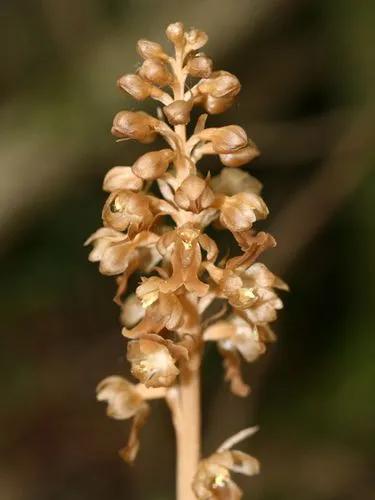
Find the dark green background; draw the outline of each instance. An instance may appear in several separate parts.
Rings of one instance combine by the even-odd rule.
[[[0,422],[0,498],[6,500],[169,500],[174,498],[174,441],[168,413],[161,402],[154,405],[152,416],[142,435],[142,449],[133,469],[122,463],[116,454],[126,437],[128,424],[107,419],[94,394],[96,382],[106,375],[127,372],[116,307],[112,302],[114,280],[100,276],[95,266],[88,263],[83,240],[99,226],[102,202],[101,179],[110,166],[131,164],[145,148],[131,143],[116,144],[109,133],[112,117],[119,109],[140,107],[114,88],[117,76],[137,69],[136,40],[141,37],[162,41],[167,22],[178,20],[206,30],[211,38],[206,50],[214,59],[216,68],[236,72],[244,86],[237,104],[226,114],[210,118],[209,124],[237,123],[245,127],[264,154],[249,170],[265,183],[264,196],[272,212],[263,226],[275,234],[280,245],[267,255],[266,262],[292,286],[276,328],[280,339],[259,362],[245,368],[246,378],[252,381],[253,393],[246,401],[234,398],[223,384],[220,360],[212,345],[207,350],[203,388],[203,432],[205,453],[210,453],[225,438],[247,425],[260,424],[262,430],[242,448],[261,459],[262,475],[252,479],[237,478],[246,491],[244,498],[263,500],[369,500],[374,498],[375,365],[374,314],[374,101],[374,3],[369,0],[191,0],[185,2],[126,0],[3,0],[0,9],[3,27],[0,32],[1,60],[0,214],[1,268],[0,302],[2,391]],[[216,169],[219,163],[212,157],[206,166]]]

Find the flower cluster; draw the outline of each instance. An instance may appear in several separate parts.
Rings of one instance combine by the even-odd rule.
[[[207,34],[195,29],[186,31],[180,22],[167,26],[166,35],[175,48],[175,56],[168,55],[160,44],[141,39],[136,46],[143,62],[135,74],[126,74],[118,79],[118,87],[140,102],[148,98],[156,100],[161,107],[156,117],[142,111],[120,111],[113,119],[112,134],[121,141],[132,139],[148,145],[159,136],[167,143],[164,149],[145,153],[130,166],[114,166],[105,176],[103,188],[109,195],[102,212],[103,226],[86,241],[94,246],[88,259],[98,263],[101,274],[116,276],[118,287],[115,300],[120,306],[124,337],[128,338],[127,353],[132,375],[140,382],[136,386],[118,376],[108,377],[98,385],[97,399],[108,402],[108,416],[119,419],[133,418],[129,444],[120,452],[126,460],[133,461],[139,447],[138,434],[149,412],[148,398],[168,397],[168,391],[178,388],[180,371],[202,355],[205,341],[216,342],[224,361],[226,378],[235,394],[245,396],[250,390],[241,377],[241,358],[251,363],[265,352],[267,343],[276,340],[270,325],[283,305],[275,290],[287,290],[287,285],[257,260],[263,251],[276,245],[271,235],[253,230],[254,223],[268,216],[268,209],[261,195],[262,183],[240,168],[258,156],[260,152],[241,126],[235,125],[206,129],[207,115],[221,113],[232,105],[241,89],[240,81],[228,71],[213,70],[213,61],[201,50],[207,41]],[[257,461],[238,451],[223,450],[200,462],[194,481],[194,491],[198,499],[225,498],[240,498],[240,491],[230,478],[229,469],[255,475],[258,469]],[[220,255],[216,243],[205,231],[212,223],[214,228],[230,231],[241,250],[240,256]],[[223,166],[204,176],[198,169],[198,161],[206,155],[216,155]],[[194,107],[202,107],[205,112],[199,116],[190,138],[185,134]],[[139,272],[139,284],[134,293],[124,299],[130,276]],[[220,307],[219,315],[210,312]]]

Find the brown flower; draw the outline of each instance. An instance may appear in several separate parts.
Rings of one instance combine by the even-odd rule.
[[[240,167],[250,162],[256,158],[260,155],[260,151],[254,143],[254,142],[249,139],[247,145],[234,152],[221,154],[219,156],[221,161],[225,166],[230,167]]]
[[[169,40],[174,44],[178,46],[179,46],[183,45],[185,41],[184,34],[184,27],[183,23],[179,22],[175,22],[168,25],[166,29],[166,35]]]
[[[147,144],[155,140],[156,136],[155,128],[159,125],[159,121],[146,113],[141,111],[134,112],[130,111],[121,111],[115,115],[111,131],[114,136],[124,139],[134,139],[142,143]]]
[[[153,222],[154,216],[150,208],[150,201],[148,196],[141,193],[135,193],[131,191],[120,190],[122,191],[114,191],[109,197],[104,206],[102,216],[105,225],[117,230],[122,231],[128,230],[132,232],[137,232],[149,228]]]
[[[213,66],[213,62],[211,58],[202,53],[198,53],[193,55],[193,57],[189,58],[187,63],[186,68],[188,72],[192,77],[201,78],[207,78],[211,75]]]
[[[165,64],[160,59],[154,58],[146,58],[139,70],[139,74],[141,78],[155,85],[162,87],[169,85],[173,82],[173,77]]]
[[[158,240],[159,236],[149,231],[145,231],[138,234],[131,241],[127,235],[109,228],[101,228],[91,235],[85,243],[85,245],[93,243],[94,247],[89,256],[90,262],[100,262],[99,270],[102,274],[109,275],[115,275],[123,273],[127,270],[131,262],[135,259],[139,259],[139,251],[145,248],[155,247]]]
[[[167,387],[173,384],[179,372],[175,362],[182,357],[187,359],[187,349],[172,342],[172,341],[163,339],[157,335],[147,335],[143,338],[132,340],[128,343],[127,354],[127,358],[131,364],[131,373],[147,387]]]
[[[163,255],[170,254],[170,260],[172,267],[172,276],[161,285],[161,289],[166,292],[175,290],[184,285],[188,291],[194,292],[199,296],[205,295],[208,291],[208,285],[202,282],[198,277],[201,267],[202,258],[201,247],[207,252],[207,260],[212,262],[216,258],[218,251],[217,247],[214,241],[205,234],[201,233],[200,229],[190,224],[186,224],[178,228],[163,235],[158,242],[158,250]]]
[[[239,232],[248,230],[252,227],[253,223],[257,220],[266,218],[269,212],[266,205],[261,197],[253,193],[245,193],[243,192],[229,197],[227,196],[218,197],[215,204],[220,210],[220,222],[228,229],[233,232]]]
[[[142,284],[137,288],[136,293],[138,299],[145,311],[145,313],[140,322],[131,329],[123,328],[123,335],[129,338],[136,338],[142,335],[150,333],[157,333],[164,329],[175,331],[184,324],[184,311],[178,296],[170,292],[164,293],[160,290],[165,282],[160,277],[153,276],[147,279],[143,279]],[[133,317],[134,305],[131,304],[132,309],[129,310],[125,302],[122,315],[125,320],[130,317]]]
[[[235,125],[230,125],[219,128],[211,128],[203,130],[199,135],[199,139],[211,142],[213,151],[218,154],[229,154],[238,151],[247,146],[248,142],[247,134],[242,127]]]
[[[153,180],[158,178],[164,174],[168,168],[169,165],[175,157],[175,153],[170,149],[164,149],[162,150],[149,152],[139,157],[137,161],[133,165],[132,170],[134,174],[140,178],[147,180]]]
[[[262,335],[263,331],[258,329],[256,325],[252,325],[237,315],[231,315],[227,320],[219,321],[208,327],[203,334],[204,341],[216,341],[220,352],[224,359],[224,366],[226,373],[226,378],[231,384],[231,389],[233,393],[241,397],[247,396],[250,389],[242,380],[240,359],[238,353],[248,362],[252,362],[265,352],[266,348],[264,342],[270,338]]]
[[[117,191],[121,190],[140,191],[143,186],[143,181],[133,173],[131,167],[120,166],[116,166],[109,170],[106,175],[104,179],[103,186],[103,190],[109,192]]]
[[[207,179],[204,179],[195,175],[191,175],[185,179],[175,193],[175,201],[178,206],[183,209],[191,212],[198,213],[212,205],[215,197],[212,190],[209,186]]]
[[[214,206],[220,209],[220,222],[227,228],[233,232],[241,232],[249,230],[255,221],[264,218],[268,215],[268,209],[261,197],[259,195],[262,186],[260,182],[245,172],[240,170],[233,170],[229,168],[224,168],[220,174],[213,178],[212,184],[216,192],[224,193],[216,196]]]
[[[101,381],[97,387],[97,400],[108,402],[107,415],[118,420],[133,418],[133,421],[127,445],[119,451],[121,456],[127,462],[131,463],[135,460],[139,447],[139,433],[145,422],[149,413],[149,406],[138,392],[136,387],[125,379],[118,376],[110,376]]]
[[[225,297],[234,308],[244,311],[250,321],[256,324],[261,323],[267,323],[276,319],[276,310],[282,308],[282,303],[272,288],[288,290],[288,286],[279,278],[268,270],[264,264],[260,263],[256,263],[247,268],[239,268],[235,270],[226,266],[224,269],[219,268],[208,262],[205,266],[211,277],[218,285],[221,296]]]
[[[203,335],[204,341],[216,341],[225,348],[230,349],[235,349],[240,352],[244,359],[248,362],[254,362],[260,355],[264,353],[266,349],[265,345],[260,336],[256,326],[250,324],[239,316],[233,315],[226,320],[217,322],[206,329]]]
[[[240,82],[236,76],[226,71],[216,71],[211,74],[209,78],[202,80],[198,85],[198,91],[202,94],[209,95],[215,98],[231,98],[236,96],[240,92],[241,86]]]
[[[190,121],[190,113],[193,105],[192,101],[179,100],[175,100],[175,101],[168,105],[163,108],[164,113],[167,118],[168,122],[172,125],[187,125]]]
[[[206,33],[205,33],[194,28],[185,33],[186,46],[186,50],[185,48],[186,53],[190,52],[193,50],[198,50],[204,46],[207,42],[208,41],[208,37]]]
[[[237,450],[224,450],[215,453],[206,459],[201,460],[193,482],[193,488],[198,500],[240,500],[242,497],[242,492],[236,484],[231,479],[230,471],[251,476],[259,473],[259,462],[253,457],[247,454]]]
[[[167,60],[168,58],[167,54],[164,51],[161,45],[155,42],[150,41],[145,39],[142,39],[137,42],[137,50],[141,57],[145,59],[154,58],[163,60]]]
[[[138,75],[134,74],[126,74],[119,78],[117,82],[117,86],[129,94],[137,100],[142,101],[150,97],[159,97],[163,94],[159,89],[147,82],[142,78]]]

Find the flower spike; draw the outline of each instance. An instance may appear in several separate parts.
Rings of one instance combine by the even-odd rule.
[[[104,177],[103,190],[109,193],[102,212],[103,225],[89,237],[86,244],[93,244],[88,260],[98,263],[101,274],[116,277],[117,289],[114,300],[121,308],[122,331],[131,373],[138,382],[134,384],[119,376],[106,377],[97,387],[97,400],[107,402],[107,414],[114,419],[133,420],[128,443],[120,452],[123,459],[132,464],[139,449],[139,434],[150,412],[150,400],[163,398],[170,409],[177,440],[177,500],[241,499],[242,493],[231,477],[231,471],[251,476],[259,473],[259,461],[247,454],[231,448],[254,433],[257,427],[246,429],[227,440],[207,459],[200,456],[200,412],[199,383],[205,342],[215,342],[223,360],[225,376],[234,394],[245,398],[251,391],[241,372],[242,361],[253,362],[266,353],[266,346],[277,339],[270,325],[283,305],[278,293],[288,289],[287,285],[258,260],[262,253],[277,244],[270,234],[255,231],[258,221],[267,217],[270,211],[261,196],[262,184],[241,168],[259,156],[259,149],[240,125],[206,126],[209,116],[224,112],[237,100],[241,87],[238,77],[227,71],[216,69],[211,58],[202,50],[208,40],[207,34],[195,28],[186,29],[180,21],[167,26],[166,35],[175,52],[171,55],[158,43],[144,39],[139,40],[136,48],[142,60],[137,72],[124,74],[117,81],[118,88],[140,102],[150,98],[159,104],[155,114],[138,111],[120,110],[114,117],[111,131],[118,141],[135,140],[148,146],[159,137],[166,143],[157,150],[148,150],[128,166],[113,166]],[[206,232],[209,226],[230,233],[240,249],[232,256],[229,248],[220,249],[215,241],[215,231]],[[207,155],[217,158],[221,170],[202,173],[198,161]],[[204,109],[193,125],[190,138],[187,127],[196,106]],[[127,289],[134,280],[138,283],[127,297]]]

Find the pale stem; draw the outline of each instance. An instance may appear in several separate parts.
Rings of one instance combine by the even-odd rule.
[[[177,461],[177,466],[176,470],[177,476],[177,500],[195,500],[195,496],[192,490],[192,482],[198,466],[200,455],[200,431],[201,425],[200,420],[201,416],[200,405],[200,368],[195,366],[190,367],[189,363],[181,369],[179,392],[179,404],[180,411],[176,420]]]
[[[192,481],[197,470],[200,456],[201,428],[200,381],[200,349],[195,349],[189,361],[181,364],[177,400],[171,407],[176,437],[176,448],[177,452],[176,463],[176,494],[177,500],[195,500],[195,496],[192,490]],[[183,70],[184,53],[182,48],[176,48],[176,58],[173,67],[176,79],[176,84],[174,90],[174,100],[184,99],[185,80],[186,76]],[[174,132],[181,138],[181,155],[186,158],[186,125],[177,125]],[[175,165],[177,169],[185,167]]]

